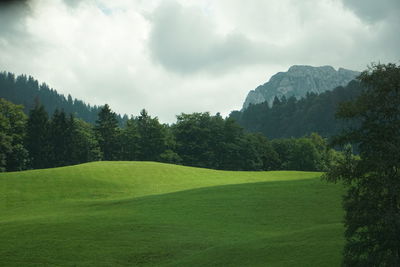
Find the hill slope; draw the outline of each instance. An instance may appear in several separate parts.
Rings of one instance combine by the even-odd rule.
[[[24,113],[28,114],[30,109],[34,108],[35,101],[39,101],[43,105],[50,116],[53,114],[56,109],[63,110],[68,114],[73,114],[77,117],[87,122],[94,124],[96,120],[101,107],[97,106],[92,106],[82,101],[83,100],[73,99],[69,94],[67,98],[62,94],[59,94],[55,89],[51,88],[45,83],[40,84],[37,80],[30,76],[23,75],[15,76],[15,74],[7,72],[0,72],[0,97],[19,105],[24,105]],[[122,116],[117,114],[117,118],[120,126],[124,125],[128,118],[127,115]]]
[[[340,200],[341,187],[321,182],[319,173],[301,172],[237,172],[219,171],[148,162],[98,162],[68,167],[0,174],[0,258],[5,266],[59,265],[66,266],[130,266],[135,265],[156,266],[266,266],[335,266],[339,265],[342,242],[342,232]]]

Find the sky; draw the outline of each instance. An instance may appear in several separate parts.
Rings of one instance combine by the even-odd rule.
[[[30,75],[65,95],[70,95],[93,105],[101,105],[108,103],[115,112],[136,116],[143,107],[153,116],[157,116],[161,122],[173,123],[179,113],[206,112],[228,114],[233,110],[240,109],[249,91],[268,81],[271,76],[280,71],[286,71],[292,65],[332,66],[361,71],[373,62],[400,63],[400,0],[253,0],[249,1],[235,0],[16,0],[0,2],[0,70]]]

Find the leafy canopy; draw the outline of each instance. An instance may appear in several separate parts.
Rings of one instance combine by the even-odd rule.
[[[331,167],[325,178],[331,181],[343,181],[347,189],[347,193],[344,197],[345,221],[346,229],[345,233],[346,243],[344,250],[343,265],[348,266],[400,266],[400,66],[393,64],[378,64],[372,66],[358,77],[365,89],[357,100],[342,104],[337,114],[338,117],[355,123],[345,132],[333,140],[336,145],[350,143],[357,146],[359,151],[359,158],[351,154],[351,147],[347,145],[345,158],[338,164]]]

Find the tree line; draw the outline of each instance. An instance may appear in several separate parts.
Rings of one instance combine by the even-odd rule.
[[[151,117],[144,108],[138,116],[129,118],[123,127],[119,126],[117,114],[113,112],[107,104],[100,108],[97,119],[93,125],[61,110],[56,109],[50,117],[42,104],[37,103],[27,116],[23,113],[23,107],[1,99],[0,104],[0,141],[1,145],[0,158],[0,168],[4,171],[57,167],[101,160],[144,161],[154,161],[225,170],[302,170],[313,171],[326,170],[328,162],[341,155],[328,147],[325,139],[315,133],[305,137],[274,140],[270,141],[260,133],[248,133],[231,118],[224,118],[219,114],[201,113],[183,114],[177,115],[177,121],[171,125],[160,123],[157,117]]]
[[[248,131],[253,132],[260,132],[271,139],[280,138],[300,137],[308,135],[315,132],[324,137],[330,137],[339,133],[348,126],[346,122],[336,119],[335,114],[338,107],[339,103],[355,99],[362,92],[362,84],[358,81],[354,80],[344,87],[340,86],[331,91],[327,91],[321,94],[309,93],[303,98],[297,99],[293,96],[287,99],[286,97],[279,98],[275,97],[272,107],[266,102],[258,104],[251,104],[248,108],[241,111],[235,111],[231,112],[230,117],[235,119],[238,123]]]
[[[73,99],[71,95],[65,96],[58,93],[55,89],[51,88],[45,83],[39,84],[39,82],[31,76],[22,75],[16,76],[15,74],[8,72],[0,72],[0,97],[8,100],[16,104],[24,105],[23,111],[27,114],[35,106],[35,102],[40,101],[43,105],[48,114],[53,114],[56,109],[63,110],[68,114],[74,114],[74,116],[92,124],[96,121],[98,112],[100,111],[101,107],[96,105],[92,106],[78,99]],[[120,126],[123,126],[128,118],[128,115],[117,115],[117,119]]]

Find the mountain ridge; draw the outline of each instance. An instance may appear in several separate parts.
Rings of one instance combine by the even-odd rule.
[[[316,67],[308,65],[293,65],[285,72],[279,72],[272,76],[269,81],[259,86],[255,89],[250,91],[247,96],[243,105],[242,110],[247,109],[250,104],[257,104],[267,102],[271,106],[275,97],[282,98],[283,96],[287,98],[293,96],[298,99],[304,97],[308,93],[320,93],[331,90],[339,86],[346,86],[350,81],[355,79],[359,74],[361,72],[340,68],[336,69],[328,65]]]

